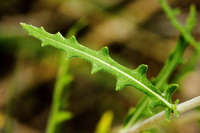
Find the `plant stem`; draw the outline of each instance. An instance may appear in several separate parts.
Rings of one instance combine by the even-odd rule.
[[[46,133],[55,133],[56,131],[57,124],[58,124],[64,120],[66,120],[70,118],[71,117],[71,113],[66,111],[62,111],[60,110],[61,106],[61,103],[64,91],[64,87],[71,82],[72,78],[71,75],[68,74],[68,59],[67,61],[66,56],[63,52],[63,54],[61,54],[60,62],[60,66],[57,78],[53,95],[53,101],[51,109],[51,112],[47,127]],[[68,32],[66,36],[66,37],[70,37],[77,34],[79,31],[87,25],[87,21],[85,18],[81,18],[77,23],[72,26]],[[59,118],[55,118],[59,116],[59,113],[61,117]]]
[[[139,122],[132,127],[126,130],[124,133],[133,133],[131,132],[137,133],[150,127],[156,123],[160,123],[160,121],[165,119],[165,111],[163,111],[159,113],[141,122]],[[200,106],[200,96],[198,96],[196,97],[191,99],[178,105],[177,108],[177,110],[180,112],[178,113],[183,113],[191,110],[199,106]]]
[[[174,83],[176,83],[180,81],[183,76],[195,69],[195,67],[197,64],[199,60],[200,54],[199,50],[198,52],[197,50],[190,58],[187,63],[183,66],[180,72],[176,75],[172,81]]]
[[[71,82],[72,79],[70,75],[68,73],[67,75],[68,69],[68,62],[64,54],[62,54],[61,57],[61,62],[60,66],[56,83],[53,95],[53,101],[52,105],[49,119],[47,127],[46,133],[55,133],[57,125],[58,124],[62,121],[60,121],[57,120],[59,116],[60,113],[66,113],[65,116],[62,116],[64,121],[69,118],[70,118],[70,113],[65,111],[62,111],[60,110],[61,108],[62,97],[64,92],[64,87]],[[68,118],[67,117],[68,114]]]
[[[199,42],[196,41],[192,36],[192,35],[187,32],[187,29],[178,22],[175,16],[176,15],[173,9],[171,9],[171,8],[168,4],[166,0],[159,0],[160,4],[162,7],[165,13],[174,27],[180,32],[181,32],[181,33],[185,39],[186,40],[193,45],[199,52],[200,50],[200,46]],[[192,8],[194,8],[193,6]]]

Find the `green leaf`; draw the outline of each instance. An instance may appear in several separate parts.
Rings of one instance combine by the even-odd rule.
[[[131,86],[141,91],[151,98],[152,99],[156,99],[162,102],[162,104],[171,109],[174,109],[173,104],[169,102],[159,93],[157,88],[154,87],[151,82],[147,79],[145,75],[146,71],[146,66],[143,65],[134,70],[129,69],[121,65],[112,59],[109,55],[108,48],[104,48],[98,51],[93,50],[86,47],[78,43],[74,36],[68,39],[66,39],[59,33],[55,34],[51,34],[47,32],[42,28],[38,28],[31,25],[26,25],[28,24],[21,23],[22,27],[31,35],[41,40],[43,45],[46,46],[50,45],[56,48],[60,49],[64,51],[70,56],[67,57],[77,57],[82,58],[88,61],[92,64],[93,68],[93,72],[100,71],[98,70],[103,70],[112,74],[116,77],[117,81],[117,84],[116,89],[119,90],[126,86]]]

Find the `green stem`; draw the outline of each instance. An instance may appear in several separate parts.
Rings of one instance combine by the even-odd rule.
[[[182,61],[182,57],[185,50],[188,45],[187,41],[184,40],[183,36],[180,36],[175,48],[169,56],[167,61],[166,62],[164,66],[156,78],[154,82],[158,89],[159,88],[162,92],[164,91],[162,87],[162,85],[164,85],[168,80],[173,71],[175,70],[179,63],[180,64]]]
[[[186,41],[187,41],[193,45],[199,52],[200,50],[200,43],[199,43],[194,39],[190,33],[188,33],[187,28],[186,28],[180,24],[177,20],[175,16],[174,10],[172,9],[171,8],[168,4],[166,0],[159,0],[160,4],[162,7],[165,13],[174,27],[182,34]],[[195,7],[191,7],[193,8]],[[192,9],[194,10],[196,9]]]
[[[182,77],[188,73],[194,70],[196,65],[197,65],[198,62],[200,57],[200,53],[197,51],[193,54],[195,55],[192,55],[188,61],[182,68],[180,72],[178,72],[178,73],[174,78],[172,81],[174,83],[175,83],[179,82]]]
[[[67,74],[68,70],[68,60],[67,62],[66,58],[64,54],[62,55],[61,56],[61,62],[56,83],[53,95],[53,101],[52,103],[50,115],[47,127],[46,133],[55,133],[57,125],[58,123],[59,125],[59,121],[57,121],[57,117],[61,111],[60,111],[62,98],[64,91],[65,88],[64,87],[71,82],[71,76],[70,76]]]
[[[165,111],[163,111],[143,121],[138,123],[132,127],[127,130],[126,129],[126,133],[140,133],[142,131],[151,127],[157,123],[158,125],[165,117],[164,118],[165,114]],[[191,99],[178,105],[177,108],[180,113],[184,113],[193,109],[200,106],[200,96],[198,96],[196,97]]]

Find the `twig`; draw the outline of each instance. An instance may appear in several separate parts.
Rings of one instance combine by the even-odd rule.
[[[124,133],[137,133],[150,127],[154,124],[158,122],[159,122],[165,118],[165,111],[163,111],[143,121],[139,122],[132,127],[128,129],[125,131],[122,132]],[[196,97],[191,99],[178,105],[177,108],[179,112],[179,113],[183,113],[188,111],[199,106],[200,106],[200,96],[198,96]]]

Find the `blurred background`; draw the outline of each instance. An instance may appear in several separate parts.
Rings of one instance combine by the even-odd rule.
[[[29,36],[24,32],[19,23],[23,22],[37,26],[43,26],[48,32],[55,33],[60,31],[63,36],[69,36],[76,33],[77,38],[83,45],[96,50],[101,48],[105,45],[109,47],[111,56],[117,61],[130,68],[135,68],[140,64],[148,64],[148,78],[151,79],[157,75],[162,67],[170,52],[174,47],[180,33],[172,26],[160,7],[157,0],[1,0],[0,3],[0,133],[44,133],[45,131],[52,101],[53,91],[55,85],[60,59],[60,52],[54,48],[48,47],[41,48],[40,41]],[[73,114],[73,117],[60,125],[61,133],[90,133],[94,132],[103,114],[108,111],[112,112],[113,116],[112,126],[113,132],[122,124],[127,113],[130,108],[135,106],[142,94],[132,87],[128,87],[119,92],[115,92],[115,79],[112,75],[102,72],[92,75],[90,73],[91,65],[87,62],[80,59],[70,59],[68,66],[68,74],[72,76],[72,81],[66,85],[67,91],[67,96],[63,96],[63,106],[67,105],[67,110]],[[180,80],[180,88],[174,96],[174,99],[179,98],[181,102],[200,94],[200,69],[198,64],[193,72],[189,73]],[[177,119],[177,120],[162,126],[161,132],[179,133],[180,132],[200,133],[200,113],[192,113],[192,116]],[[192,4],[196,5],[198,13],[197,16],[197,25],[193,33],[194,37],[198,40],[200,35],[200,17],[199,13],[200,5],[200,0],[169,0],[170,5],[174,8],[179,8],[182,12],[177,17],[180,23],[184,24],[189,12],[189,6]],[[185,53],[185,58],[191,55],[193,48],[189,47]],[[4,129],[12,129],[10,132]]]

